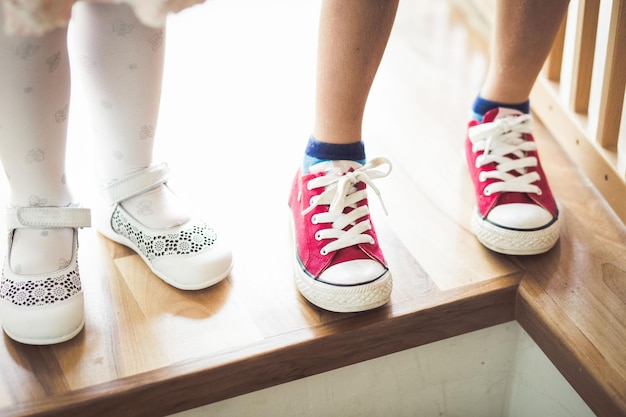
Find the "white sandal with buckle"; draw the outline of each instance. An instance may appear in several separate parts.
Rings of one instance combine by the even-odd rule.
[[[37,345],[55,344],[69,340],[78,334],[84,326],[84,301],[77,260],[78,240],[77,228],[90,227],[90,209],[71,206],[69,207],[26,207],[10,208],[7,213],[8,243],[8,253],[5,260],[0,286],[0,319],[5,332],[9,337],[21,343]],[[19,228],[49,229],[54,228],[74,228],[72,257],[68,265],[54,272],[30,275],[14,273],[9,264],[13,240],[14,230]]]
[[[178,226],[164,229],[155,229],[146,227],[125,210],[120,203],[127,199],[141,194],[158,186],[166,186],[169,175],[167,164],[163,163],[142,170],[105,186],[102,191],[106,206],[102,213],[97,214],[97,229],[107,238],[133,249],[144,261],[154,274],[173,287],[184,290],[199,290],[215,284],[227,277],[232,268],[232,254],[210,226],[202,220],[194,218]]]

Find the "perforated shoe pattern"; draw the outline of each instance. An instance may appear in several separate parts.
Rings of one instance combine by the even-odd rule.
[[[193,224],[181,230],[175,231],[171,233],[163,233],[162,229],[152,234],[135,226],[126,214],[122,212],[118,206],[114,211],[111,220],[111,226],[114,231],[130,240],[142,253],[148,260],[152,261],[158,258],[173,256],[190,255],[199,253],[215,244],[217,237],[215,230],[202,221]]]
[[[18,306],[25,306],[25,307],[49,305],[66,300],[77,294],[81,291],[81,285],[77,263],[73,263],[66,270],[58,271],[58,275],[41,279],[35,279],[24,281],[19,281],[13,280],[7,277],[3,268],[2,280],[0,284],[0,298]]]

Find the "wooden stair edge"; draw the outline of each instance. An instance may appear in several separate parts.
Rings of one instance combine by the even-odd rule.
[[[557,304],[535,279],[526,275],[519,284],[515,317],[519,323],[596,415],[609,417],[626,416],[626,382],[607,362],[603,355],[575,324],[564,310],[560,308]]]
[[[98,416],[115,415],[152,416],[172,414],[328,371],[514,320],[516,294],[521,274],[517,273],[451,290],[437,292],[426,307],[415,311],[411,302],[393,305],[393,317],[368,312],[319,326],[273,337],[245,347],[230,350],[214,356],[185,361],[168,367],[86,388],[27,404],[8,410],[0,410],[0,415],[23,416]],[[311,335],[311,330],[324,336]]]

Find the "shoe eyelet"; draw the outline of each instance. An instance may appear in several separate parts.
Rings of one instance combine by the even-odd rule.
[[[326,256],[328,253],[326,249],[324,248],[323,247],[320,251],[320,254],[324,256]]]
[[[535,193],[538,195],[542,195],[542,190],[540,189]]]
[[[311,223],[315,225],[318,224],[318,219],[317,215],[313,215],[311,218]]]
[[[480,172],[479,175],[479,180],[480,182],[484,182],[488,179],[486,179],[486,174],[484,172]]]
[[[489,196],[491,195],[491,191],[489,189],[485,188],[483,191],[483,193],[485,196]]]
[[[314,238],[318,241],[321,241],[322,239],[320,232],[317,232],[314,237],[316,237]]]

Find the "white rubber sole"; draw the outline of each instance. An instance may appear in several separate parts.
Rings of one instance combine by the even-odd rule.
[[[338,286],[325,283],[315,280],[302,271],[297,260],[295,260],[295,284],[301,294],[311,303],[321,308],[329,311],[342,313],[353,312],[360,312],[374,309],[383,306],[389,301],[392,290],[392,277],[389,270],[382,276],[376,280],[366,284],[350,286]]]
[[[328,284],[314,279],[301,269],[297,253],[297,247],[291,210],[289,210],[289,215],[293,247],[293,253],[294,279],[296,287],[303,297],[316,306],[329,311],[341,313],[360,312],[378,308],[389,302],[393,286],[392,274],[389,270],[376,280],[361,285],[341,286]]]
[[[476,208],[472,216],[471,224],[472,230],[478,240],[486,247],[496,252],[509,255],[532,255],[544,253],[553,248],[560,236],[561,221],[559,217],[551,224],[541,229],[525,231],[521,230],[513,230],[500,227],[482,218]]]

